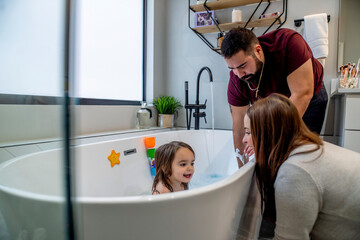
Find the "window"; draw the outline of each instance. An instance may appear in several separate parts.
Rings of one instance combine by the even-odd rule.
[[[75,97],[86,98],[124,100],[137,101],[142,101],[143,95],[143,0],[128,1],[126,0],[105,0],[101,1],[95,0],[82,0],[76,8],[75,47]]]
[[[47,96],[62,96],[63,92],[64,42],[65,16],[65,6],[63,1],[59,0],[53,0],[51,1],[1,1],[0,16],[0,95],[7,94]]]
[[[139,101],[143,99],[143,48],[144,16],[145,0],[126,1],[122,0],[84,0],[76,1],[74,27],[73,46],[75,62],[70,64],[74,71],[74,90],[71,95],[76,98],[126,100],[126,102]],[[25,96],[42,96],[63,97],[65,43],[65,19],[64,2],[60,0],[52,1],[5,1],[0,9],[0,102],[7,103],[12,103],[12,96],[20,96],[20,101]]]

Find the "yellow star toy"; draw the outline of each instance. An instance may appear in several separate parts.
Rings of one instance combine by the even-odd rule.
[[[110,160],[111,166],[112,167],[116,166],[114,165],[116,164],[120,164],[119,158],[120,156],[120,152],[118,153],[115,152],[115,150],[112,150],[111,154],[108,157],[109,162]]]

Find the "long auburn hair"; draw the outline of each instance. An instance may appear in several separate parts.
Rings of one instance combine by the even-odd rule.
[[[191,146],[183,142],[179,141],[173,141],[163,145],[156,149],[155,154],[155,162],[156,172],[153,183],[152,188],[152,194],[156,189],[157,184],[161,181],[167,189],[168,188],[172,193],[174,191],[171,185],[170,178],[172,174],[172,165],[176,152],[181,148],[187,148],[195,155],[194,151]],[[182,183],[186,191],[188,188],[188,183]]]
[[[263,214],[275,221],[276,215],[274,189],[274,183],[280,166],[286,161],[293,150],[303,145],[312,143],[317,145],[317,148],[307,151],[296,153],[297,154],[310,153],[318,150],[324,144],[318,135],[310,131],[301,118],[294,104],[285,96],[275,93],[263,99],[258,100],[247,111],[247,115],[250,120],[251,133],[255,152],[256,163],[255,167],[257,182],[261,196],[261,209],[266,212]]]

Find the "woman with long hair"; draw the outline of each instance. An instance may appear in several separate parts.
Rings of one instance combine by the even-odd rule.
[[[259,100],[248,109],[244,122],[250,122],[249,126],[255,154],[256,163],[255,168],[257,180],[262,202],[261,206],[264,210],[264,217],[275,221],[275,239],[360,239],[360,154],[323,141],[319,136],[308,129],[302,120],[294,104],[285,96],[278,94],[273,94],[265,98]]]

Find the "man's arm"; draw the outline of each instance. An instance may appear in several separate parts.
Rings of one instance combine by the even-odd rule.
[[[240,151],[240,154],[243,154],[244,146],[242,142],[242,140],[244,136],[244,117],[248,108],[249,108],[249,105],[245,106],[237,107],[239,106],[234,106],[230,105],[232,118],[233,122],[233,132],[234,150],[236,151],[237,147]],[[239,168],[243,166],[243,164],[239,158],[237,158]]]
[[[313,96],[314,92],[314,80],[312,62],[311,57],[302,65],[291,73],[287,78],[288,85],[291,93],[290,100],[294,103],[298,110],[301,117],[303,116]]]

